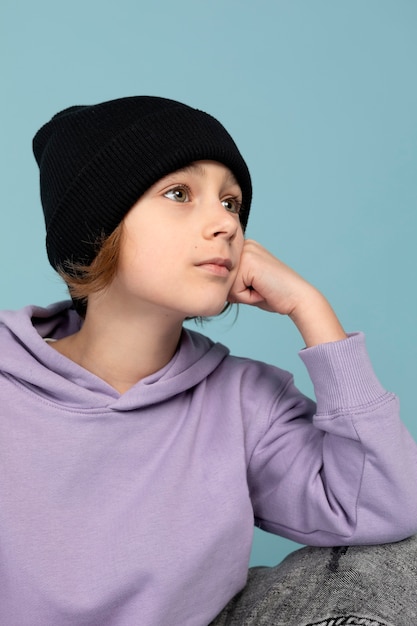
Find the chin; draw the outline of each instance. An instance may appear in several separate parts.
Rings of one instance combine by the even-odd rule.
[[[198,306],[190,307],[186,315],[186,319],[205,318],[214,317],[218,315],[222,312],[224,308],[227,303],[223,302],[220,304],[210,303],[205,306],[203,305]]]
[[[212,305],[203,308],[190,314],[186,319],[206,318],[210,318],[215,317],[219,315],[223,312],[225,308],[228,303],[224,302],[216,307]]]

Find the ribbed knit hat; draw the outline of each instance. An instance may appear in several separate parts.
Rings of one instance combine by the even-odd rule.
[[[240,218],[243,228],[246,227],[252,195],[251,179],[247,166],[231,136],[215,118],[199,110],[169,99],[147,96],[137,96],[118,99],[90,106],[74,106],[60,112],[39,130],[33,140],[34,154],[40,169],[40,189],[47,233],[46,237],[48,258],[54,268],[65,267],[67,261],[90,265],[97,253],[97,242],[111,234],[141,195],[162,177],[197,160],[215,160],[227,166],[234,174],[242,190],[243,200]]]

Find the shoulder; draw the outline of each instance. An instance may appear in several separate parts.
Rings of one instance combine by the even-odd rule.
[[[241,401],[254,400],[259,404],[264,400],[271,401],[283,393],[293,382],[293,377],[291,373],[274,365],[250,358],[231,354],[229,349],[221,343],[213,341],[206,336],[197,332],[187,330],[184,341],[193,346],[193,352],[203,354],[206,359],[210,358],[215,367],[211,368],[209,384],[215,388],[217,395],[237,394]]]

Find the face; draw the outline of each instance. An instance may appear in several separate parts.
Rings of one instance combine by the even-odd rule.
[[[238,269],[244,239],[239,217],[239,211],[242,198],[240,188],[230,170],[223,165],[212,161],[199,161],[160,180],[149,189],[132,208],[124,220],[118,270],[110,290],[110,297],[116,296],[129,306],[134,306],[137,310],[181,319],[194,316],[210,316],[218,314],[224,306]]]

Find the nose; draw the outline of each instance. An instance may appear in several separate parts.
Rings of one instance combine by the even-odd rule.
[[[230,242],[236,238],[237,234],[241,228],[239,217],[238,215],[227,210],[221,202],[217,201],[214,205],[208,207],[204,230],[204,236],[209,239],[214,238],[223,238]]]

